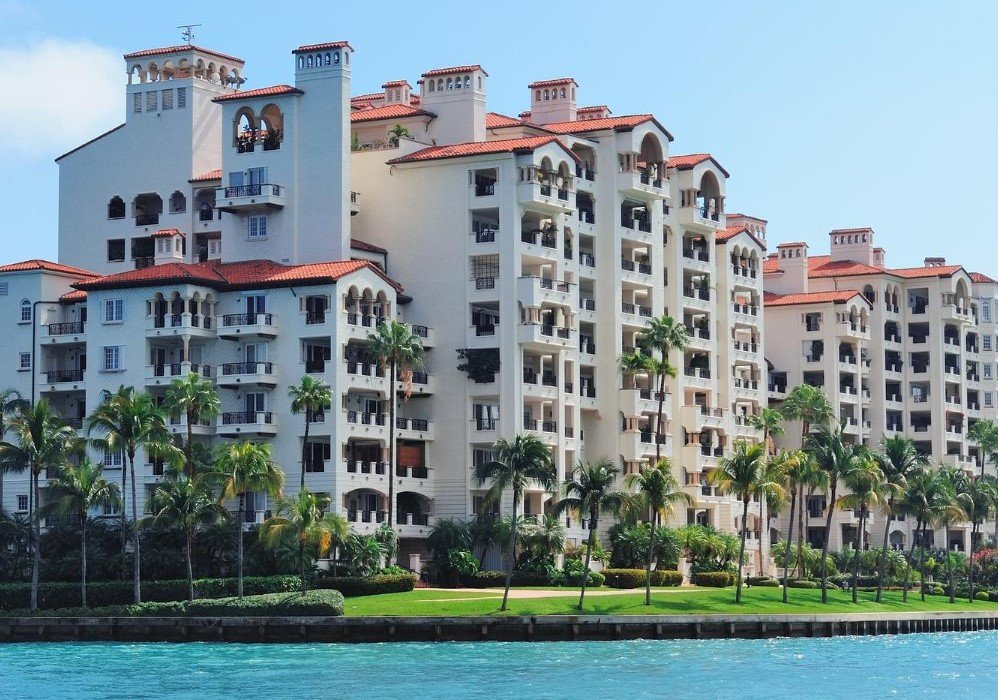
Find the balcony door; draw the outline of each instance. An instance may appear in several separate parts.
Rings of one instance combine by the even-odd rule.
[[[245,412],[251,416],[257,413],[265,412],[265,394],[262,392],[252,392],[245,395]]]
[[[156,376],[162,376],[163,369],[168,361],[167,350],[164,348],[153,348],[151,352],[151,363],[155,369]]]
[[[245,362],[249,365],[265,362],[267,361],[267,345],[264,343],[252,343],[245,346]]]
[[[257,314],[262,314],[266,312],[266,299],[265,295],[252,295],[246,297],[246,313],[248,323],[256,323],[255,318]]]

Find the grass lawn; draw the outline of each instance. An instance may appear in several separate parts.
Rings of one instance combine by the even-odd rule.
[[[884,592],[882,604],[876,604],[874,593],[859,593],[859,603],[853,604],[849,592],[829,590],[829,604],[820,603],[820,590],[790,589],[788,605],[782,604],[780,588],[759,588],[744,589],[742,605],[734,605],[734,589],[652,589],[652,606],[644,606],[644,591],[617,595],[587,597],[584,613],[598,615],[687,614],[806,614],[828,612],[902,612],[992,610],[998,609],[998,602],[976,601],[972,604],[960,599],[952,605],[945,596],[928,596],[923,604],[917,594],[910,594],[908,604],[902,603],[900,592]],[[486,589],[474,591],[418,590],[410,592],[351,598],[345,600],[345,616],[453,616],[498,614],[503,589]],[[575,608],[579,595],[566,592],[566,596],[528,599],[510,599],[508,615],[543,615],[580,614]]]

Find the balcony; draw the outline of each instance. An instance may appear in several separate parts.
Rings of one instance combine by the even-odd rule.
[[[517,184],[517,195],[519,203],[524,205],[533,210],[551,214],[568,213],[575,209],[576,196],[574,191],[558,188],[550,184],[539,183],[535,181],[524,181]]]
[[[617,173],[617,187],[620,192],[628,196],[635,196],[645,199],[651,197],[657,199],[665,199],[669,198],[668,185],[668,180],[653,177],[647,173],[636,170],[624,170]]]
[[[279,185],[267,183],[225,187],[216,188],[216,210],[232,213],[249,213],[261,211],[281,209],[286,205],[285,188]]]
[[[748,341],[734,340],[732,344],[733,350],[737,353],[743,353],[747,355],[756,355],[759,351],[759,344],[754,341]]]
[[[623,280],[645,285],[651,284],[652,280],[650,278],[652,272],[652,268],[650,264],[645,262],[637,262],[632,260],[622,259],[620,263],[620,267],[623,273]]]
[[[685,382],[692,387],[711,388],[711,373],[709,368],[691,367],[685,367],[684,372]]]
[[[652,315],[652,307],[640,305],[628,302],[622,302],[621,307],[621,313],[642,318],[650,318]],[[625,322],[644,327],[644,323],[636,319],[625,319]]]
[[[47,325],[47,331],[46,338],[42,340],[42,343],[50,345],[67,345],[85,342],[85,324],[81,322],[70,322],[66,323],[55,323]]]
[[[266,411],[257,411],[253,412],[224,412],[218,417],[216,428],[218,435],[232,437],[249,434],[265,436],[275,436],[277,431],[273,413]]]
[[[52,370],[41,373],[41,380],[39,389],[40,393],[58,392],[81,391],[85,389],[85,370],[63,369],[61,370]]]
[[[542,349],[554,346],[565,348],[574,347],[578,341],[573,339],[577,333],[574,329],[547,324],[521,323],[518,330],[519,342],[524,345],[536,347]]]
[[[348,429],[348,435],[352,437],[361,437],[388,440],[388,415],[384,413],[372,413],[354,410],[346,410],[344,414]]]
[[[546,277],[524,276],[517,279],[517,287],[519,300],[524,306],[533,307],[541,307],[544,303],[569,306],[571,302],[570,292],[573,285]]]
[[[865,340],[869,338],[869,331],[868,326],[855,322],[840,322],[838,328],[838,337],[844,337]]]
[[[660,392],[647,389],[638,388],[634,389],[620,389],[620,410],[626,417],[636,417],[645,414],[657,414],[659,399],[663,399],[663,409],[667,414],[671,406],[671,394],[666,391],[664,395]]]
[[[192,435],[205,436],[215,435],[216,427],[214,422],[205,420],[196,422],[191,427]],[[182,415],[178,419],[171,418],[166,425],[172,434],[181,436],[185,436],[187,432],[187,417]]]
[[[743,267],[739,265],[731,265],[732,274],[736,279],[733,281],[737,284],[742,283],[736,278],[741,278],[745,280],[755,280],[758,276],[758,271],[756,268],[748,267]]]
[[[424,325],[412,324],[408,324],[409,328],[413,335],[419,338],[422,345],[425,349],[433,348],[436,344],[436,335],[434,329]]]
[[[685,429],[690,432],[700,432],[705,428],[722,428],[724,423],[725,413],[724,409],[711,407],[700,405],[684,405],[682,408],[682,424]]]
[[[161,314],[147,317],[146,328],[146,336],[152,338],[178,336],[211,337],[215,336],[213,317],[185,312],[178,314]]]
[[[273,315],[269,313],[241,313],[239,314],[226,314],[218,317],[217,332],[219,337],[232,340],[248,337],[275,338],[277,333]]]
[[[706,311],[710,309],[710,300],[711,296],[709,287],[703,287],[696,285],[687,285],[683,287],[684,306]]]
[[[737,302],[733,302],[732,306],[734,314],[749,318],[743,318],[740,322],[755,324],[759,309],[758,305],[750,304],[745,304]],[[738,318],[735,322],[739,322]]]
[[[429,441],[434,439],[435,435],[434,426],[432,422],[425,419],[401,417],[396,416],[396,427],[398,437],[404,439]]]
[[[768,385],[768,392],[771,398],[785,398],[787,391],[787,382],[771,382]]]
[[[217,384],[222,387],[237,388],[243,386],[276,386],[277,379],[274,373],[273,362],[251,361],[247,362],[225,363],[220,366],[216,379]]]
[[[423,537],[427,536],[435,523],[435,518],[429,514],[423,513],[415,513],[398,511],[396,514],[396,529],[400,537]]]
[[[168,363],[152,365],[147,365],[145,369],[145,384],[152,386],[169,386],[174,378],[182,378],[193,372],[204,378],[210,379],[212,375],[212,366],[188,362],[180,363]]]
[[[725,228],[726,222],[724,215],[716,212],[710,213],[697,206],[680,206],[676,208],[678,223],[688,230],[702,232],[706,233]]]

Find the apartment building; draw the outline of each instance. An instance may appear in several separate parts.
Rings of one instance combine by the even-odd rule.
[[[782,340],[767,346],[769,401],[777,406],[792,386],[805,383],[824,389],[848,439],[875,447],[884,436],[907,434],[934,463],[948,463],[979,474],[984,463],[976,445],[967,439],[967,432],[976,420],[995,417],[995,282],[990,277],[929,257],[921,268],[887,268],[884,249],[875,246],[873,230],[866,228],[832,230],[829,255],[810,255],[806,243],[783,243],[764,262],[765,318],[767,333]],[[857,541],[859,512],[836,511],[829,545],[834,551]],[[805,506],[807,537],[816,546],[822,542],[827,503],[824,496],[810,496]],[[930,544],[969,550],[969,522],[952,528],[946,543],[943,530],[928,534]],[[910,546],[914,523],[902,521],[892,522],[889,543],[898,549]],[[870,512],[866,535],[876,547],[885,525],[882,514]],[[782,441],[791,446],[800,445],[800,424],[789,428]],[[782,537],[787,523],[779,519],[775,526]]]
[[[429,69],[416,80],[386,79],[380,91],[351,96],[352,48],[346,41],[300,46],[292,52],[294,84],[245,89],[246,64],[238,58],[188,44],[126,54],[128,103],[125,123],[60,157],[59,263],[33,261],[0,267],[0,312],[13,319],[3,383],[34,399],[45,397],[77,427],[105,391],[131,384],[161,397],[172,378],[194,370],[217,383],[224,407],[218,421],[194,430],[206,442],[243,438],[268,441],[293,485],[304,468],[310,489],[326,493],[359,531],[371,532],[386,518],[389,479],[394,479],[403,564],[418,566],[426,533],[438,518],[469,518],[483,510],[484,487],[473,478],[473,465],[491,459],[494,441],[531,431],[549,445],[561,479],[581,460],[609,456],[629,474],[658,453],[671,458],[677,478],[697,501],[671,523],[700,522],[735,531],[741,508],[709,487],[703,477],[739,438],[757,440],[746,419],[767,402],[762,303],[766,221],[724,211],[728,173],[711,154],[671,154],[672,135],[653,114],[615,116],[607,106],[579,106],[579,83],[568,77],[532,82],[525,88],[529,109],[514,117],[487,111],[488,73],[479,65]],[[365,337],[383,318],[409,322],[431,350],[394,427],[385,425],[386,399],[397,391],[362,351]],[[669,358],[678,371],[661,397],[651,376],[623,374],[619,362],[651,318],[668,313],[688,326],[691,347]],[[302,464],[303,418],[291,414],[285,390],[305,373],[322,377],[333,389],[333,407],[311,427],[306,462]],[[753,504],[748,524],[753,569],[765,568],[765,531]],[[549,512],[557,494],[529,488],[521,508],[531,518]],[[3,507],[17,511],[26,486],[20,477],[7,477]],[[396,474],[386,474],[388,429],[399,437]],[[162,468],[143,456],[139,469],[148,494]],[[586,521],[570,513],[565,522],[570,542],[588,535]],[[257,522],[270,506],[263,497],[250,499]],[[107,469],[121,469],[121,458],[109,455]],[[666,418],[656,424],[660,399]]]

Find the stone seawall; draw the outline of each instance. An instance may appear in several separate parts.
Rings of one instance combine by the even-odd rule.
[[[421,641],[569,641],[577,640],[767,638],[778,637],[822,637],[992,630],[998,629],[998,611],[882,614],[738,615],[462,617],[213,617],[152,617],[130,618],[87,617],[63,618],[49,617],[0,618],[0,642],[77,641],[181,642],[186,641],[269,642],[345,642],[349,643]]]

